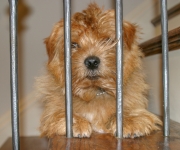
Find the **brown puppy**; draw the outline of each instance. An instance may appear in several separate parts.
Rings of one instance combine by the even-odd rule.
[[[72,83],[73,105],[73,137],[89,137],[93,131],[101,133],[116,133],[116,52],[115,48],[117,39],[115,39],[115,25],[114,10],[104,11],[98,7],[95,3],[89,5],[89,7],[81,13],[75,13],[71,19],[72,31],[72,42],[71,46],[72,50]],[[143,55],[138,46],[136,32],[138,31],[136,26],[125,21],[123,24],[124,36],[124,49],[123,56],[124,54],[123,66],[124,70],[123,79],[123,92],[124,96],[123,107],[123,137],[137,137],[150,134],[153,130],[159,130],[158,125],[162,125],[162,122],[153,114],[146,110],[147,104],[146,93],[147,95],[148,86],[144,80],[144,75],[142,69],[142,59]],[[65,91],[64,68],[64,40],[63,19],[55,25],[51,34],[45,41],[47,52],[49,59],[47,65],[47,75],[38,79],[39,90],[42,94],[42,98],[45,104],[45,109],[41,119],[41,124],[40,129],[42,136],[53,137],[53,135],[66,135],[65,118]]]

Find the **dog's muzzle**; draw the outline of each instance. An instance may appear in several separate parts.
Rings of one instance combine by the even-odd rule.
[[[90,56],[86,58],[84,62],[85,65],[88,69],[93,70],[97,69],[100,63],[100,59],[98,57],[94,56]]]

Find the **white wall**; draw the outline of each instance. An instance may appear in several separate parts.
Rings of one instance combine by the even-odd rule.
[[[42,69],[46,62],[47,58],[44,44],[43,43],[43,39],[49,35],[54,24],[63,17],[63,12],[62,8],[63,6],[62,1],[52,0],[51,1],[47,0],[40,1],[34,0],[19,0],[19,18],[18,22],[19,26],[19,86],[20,112],[20,127],[21,135],[29,136],[32,135],[39,135],[38,128],[40,115],[42,110],[41,103],[35,99],[33,88],[34,78],[42,74]],[[8,0],[1,0],[0,5],[0,145],[11,135],[10,104],[10,84],[9,77],[10,79],[9,62],[9,29],[8,6]],[[154,28],[150,23],[150,21],[159,11],[155,6],[156,10],[152,11],[155,5],[153,3],[159,0],[124,0],[124,18],[132,22],[135,22],[141,26],[143,30],[142,41],[153,37],[160,33],[159,27]],[[160,87],[160,55],[145,58],[145,67],[147,71],[148,81],[152,88],[150,94],[150,102],[149,109],[157,114],[161,114],[161,99],[159,95]],[[180,96],[178,92],[179,86],[179,81],[178,77],[180,73],[177,67],[180,59],[178,58],[179,51],[170,52],[170,61],[171,81],[170,85],[171,87],[170,91],[171,107],[171,118],[180,122],[180,121],[177,115],[179,111],[178,99]],[[86,7],[88,3],[93,0],[83,0],[83,3],[77,0],[72,0],[72,12],[80,11]],[[114,7],[114,3],[109,0],[97,0],[96,2],[101,6],[105,5],[105,9],[109,9]],[[173,28],[179,24],[172,18],[170,27]],[[179,0],[169,0],[169,6],[173,6]]]

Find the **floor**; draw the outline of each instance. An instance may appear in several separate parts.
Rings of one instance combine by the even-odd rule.
[[[89,138],[80,139],[76,138],[68,139],[66,137],[62,136],[57,136],[50,140],[44,139],[46,138],[32,137],[21,137],[20,140],[21,145],[20,143],[21,150],[180,150],[180,124],[173,121],[170,122],[171,126],[170,131],[171,133],[169,137],[165,137],[163,136],[163,132],[161,131],[156,132],[148,136],[139,138],[131,139],[118,139],[113,136],[109,134],[99,134],[93,133],[93,135]],[[9,138],[0,149],[1,150],[12,150],[11,138]]]

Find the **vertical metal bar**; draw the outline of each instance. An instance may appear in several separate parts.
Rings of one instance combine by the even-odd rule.
[[[167,7],[167,0],[161,0],[161,21],[162,39],[162,47],[163,65],[163,89],[164,107],[164,136],[169,136],[169,104],[169,72],[168,55],[168,30]]]
[[[71,0],[64,0],[64,40],[65,58],[65,77],[66,95],[66,136],[69,138],[71,138],[73,134],[72,133],[72,116],[73,118],[72,111],[72,87],[71,70],[71,19],[70,21],[71,13]]]
[[[18,1],[16,0],[9,0],[10,12],[10,51],[11,71],[11,102],[12,126],[12,134],[13,150],[19,150],[20,146],[19,137],[19,118],[18,111],[19,113],[18,100],[18,54],[17,37],[17,7]]]
[[[117,48],[116,46],[117,55],[116,59],[117,63],[117,70],[116,68],[117,74],[116,91],[117,105],[116,109],[117,117],[116,123],[117,129],[117,136],[118,138],[122,138],[123,136],[123,102],[123,88],[122,90],[123,84],[123,31],[122,33],[123,25],[123,1],[121,0],[116,0],[116,38],[118,39]]]

